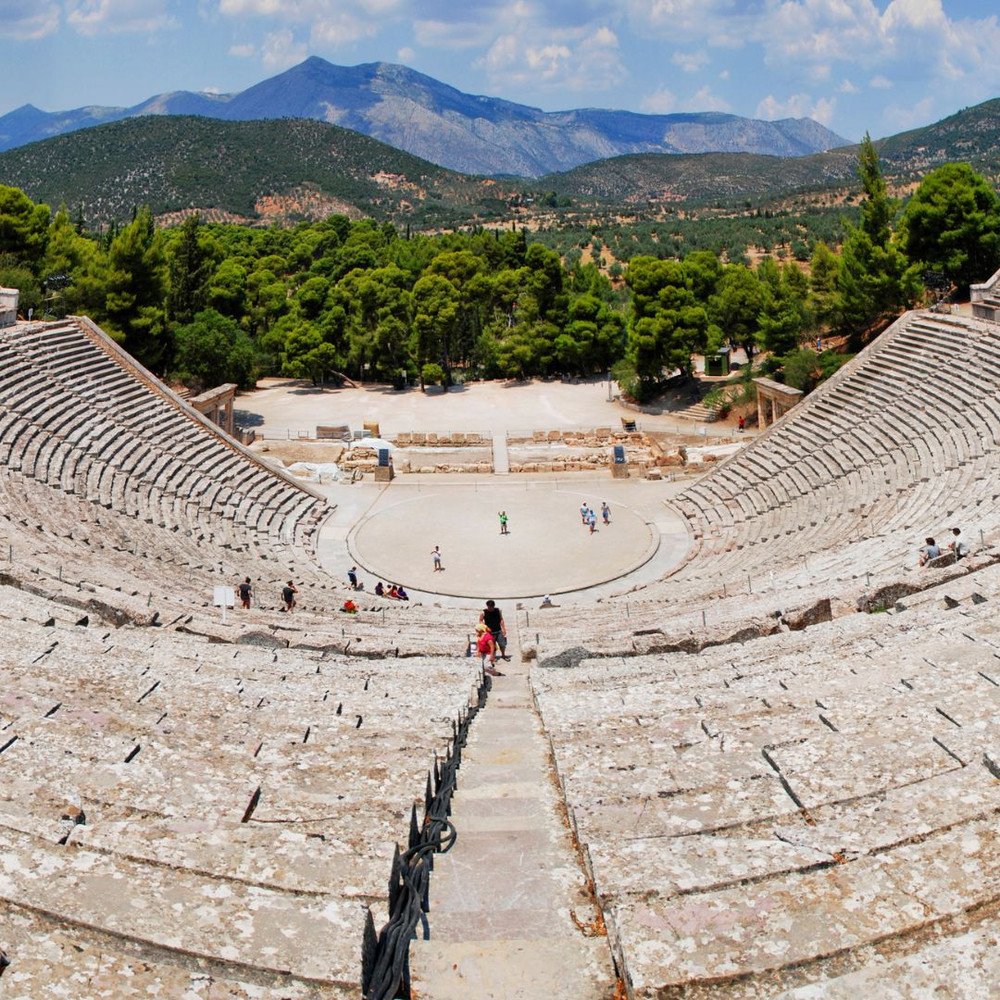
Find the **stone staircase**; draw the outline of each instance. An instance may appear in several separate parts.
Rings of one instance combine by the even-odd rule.
[[[451,817],[459,836],[452,851],[436,857],[430,891],[430,940],[416,940],[410,952],[415,995],[430,1000],[603,1000],[616,996],[616,977],[606,933],[579,859],[559,791],[550,746],[533,702],[526,665],[521,662],[512,633],[507,663],[498,663],[506,675],[495,680],[486,708],[475,721],[465,750]]]
[[[673,416],[679,419],[695,422],[704,423],[714,422],[716,418],[715,411],[706,406],[702,401],[698,401],[681,410],[674,412]]]

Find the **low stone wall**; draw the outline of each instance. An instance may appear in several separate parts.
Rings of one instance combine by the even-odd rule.
[[[527,434],[513,435],[508,438],[509,468],[511,473],[555,473],[609,469],[613,463],[613,445],[625,446],[627,462],[633,475],[656,476],[660,469],[685,466],[686,458],[683,447],[666,448],[656,439],[641,432],[627,432],[608,427],[582,430],[537,430]],[[403,432],[394,436],[391,441],[400,451],[394,454],[394,472],[424,474],[493,473],[493,464],[481,454],[493,444],[489,435],[475,432],[439,434]],[[360,442],[342,456],[339,463],[344,471],[373,472],[377,465],[377,453]],[[550,446],[568,449],[565,456],[539,456],[537,452]],[[445,460],[431,451],[444,448],[457,449],[459,453]],[[470,449],[467,457],[461,454],[463,448]],[[422,456],[421,449],[427,449],[428,454]]]
[[[434,473],[451,474],[467,473],[490,474],[493,470],[492,462],[477,460],[464,462],[458,461],[446,462],[434,461],[432,456],[419,456],[419,447],[407,445],[407,457],[393,454],[393,468],[396,473],[430,474]],[[349,472],[359,470],[363,473],[373,473],[378,465],[378,457],[374,449],[359,444],[344,452],[338,464],[342,471]],[[432,441],[432,446],[457,448],[462,446],[452,443],[447,439]],[[482,451],[482,442],[470,442],[466,445]],[[398,439],[394,442],[398,445],[402,443]]]
[[[534,431],[529,435],[513,436],[508,440],[510,472],[536,473],[598,470],[610,468],[613,463],[613,445],[625,446],[627,463],[640,476],[653,469],[684,465],[683,449],[665,450],[657,440],[641,432],[628,432],[608,427],[573,431]],[[541,446],[556,444],[576,451],[571,456],[540,459],[534,458],[518,461],[517,451],[531,451],[533,446]]]
[[[440,446],[460,447],[465,446],[477,446],[491,443],[491,437],[476,432],[441,434],[430,433],[402,432],[392,438],[393,443],[401,447]]]

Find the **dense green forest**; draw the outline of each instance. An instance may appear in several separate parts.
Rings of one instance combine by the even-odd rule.
[[[631,220],[627,223],[595,222],[586,225],[564,222],[533,232],[532,238],[557,250],[570,264],[578,260],[589,246],[591,258],[596,260],[605,249],[621,265],[640,255],[683,257],[696,250],[708,250],[728,262],[748,262],[747,251],[751,247],[780,258],[791,258],[807,263],[819,242],[836,247],[843,241],[846,224],[856,221],[858,214],[856,207],[783,209],[753,208],[748,203],[730,208],[705,208],[677,212],[652,221]]]
[[[525,230],[489,230],[433,235],[400,234],[391,223],[332,216],[322,221],[269,229],[202,223],[196,213],[176,228],[159,229],[145,207],[126,226],[88,234],[82,220],[33,202],[17,188],[0,187],[0,284],[21,289],[21,311],[41,315],[88,314],[156,373],[202,387],[230,380],[249,387],[259,374],[284,374],[323,382],[342,373],[367,380],[445,382],[475,377],[600,374],[612,368],[625,391],[648,398],[671,371],[691,372],[691,356],[727,344],[785,361],[786,377],[808,385],[834,368],[803,346],[829,331],[845,332],[860,341],[929,293],[960,292],[1000,266],[1000,201],[992,187],[966,164],[947,164],[930,173],[904,207],[888,196],[874,146],[867,139],[860,148],[858,171],[864,191],[855,221],[841,217],[830,242],[795,245],[793,220],[760,217],[756,222],[789,226],[789,260],[766,256],[755,264],[678,239],[673,225],[649,230],[588,233],[588,247],[599,255],[602,241],[635,241],[627,263],[606,273],[576,252],[561,254]]]

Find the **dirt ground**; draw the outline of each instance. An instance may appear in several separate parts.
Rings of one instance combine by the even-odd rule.
[[[252,445],[251,449],[282,461],[286,466],[298,462],[306,462],[320,464],[337,463],[340,459],[345,446],[339,443],[320,441],[300,441],[280,440],[259,440]]]
[[[255,391],[238,395],[236,402],[237,424],[250,427],[269,440],[280,437],[293,442],[299,437],[314,434],[317,425],[342,425],[359,430],[365,422],[377,422],[384,436],[416,430],[442,434],[476,431],[490,438],[495,434],[551,430],[605,427],[620,428],[622,420],[636,420],[642,430],[705,437],[730,436],[730,428],[681,420],[669,411],[656,414],[638,413],[609,398],[609,383],[602,379],[567,381],[487,381],[422,393],[417,387],[397,392],[382,385],[321,389],[299,380],[263,379]],[[612,395],[617,393],[617,385],[611,384]]]

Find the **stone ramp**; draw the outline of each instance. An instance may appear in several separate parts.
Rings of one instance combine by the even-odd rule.
[[[615,996],[616,978],[607,941],[575,849],[554,777],[549,747],[531,700],[526,668],[513,662],[501,665],[507,676],[496,679],[486,710],[477,718],[464,754],[452,817],[459,836],[452,851],[436,858],[430,893],[430,941],[415,941],[410,951],[414,992],[424,1000],[538,1000],[605,1000]],[[513,637],[508,652],[515,656]]]
[[[492,440],[493,468],[496,475],[508,475],[510,470],[509,465],[509,456],[506,433],[502,432],[493,435]]]

